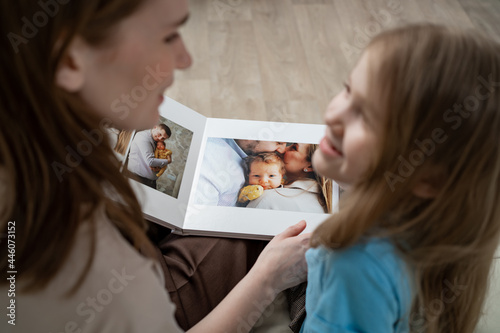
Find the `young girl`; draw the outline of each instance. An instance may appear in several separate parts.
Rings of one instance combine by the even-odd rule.
[[[307,315],[302,328],[302,332],[473,332],[480,316],[488,283],[488,276],[495,250],[499,244],[500,218],[500,45],[477,34],[434,25],[415,25],[384,32],[370,43],[345,85],[345,89],[331,101],[326,114],[327,131],[313,159],[313,165],[318,172],[335,180],[346,189],[339,211],[315,230],[311,240],[313,248],[306,255],[308,263]]]
[[[127,180],[120,174],[118,162],[106,137],[109,125],[122,130],[152,128],[159,120],[158,108],[163,99],[163,92],[172,83],[174,70],[190,67],[191,59],[179,34],[179,28],[188,18],[189,12],[186,0],[74,0],[70,1],[21,1],[0,3],[2,41],[0,87],[0,269],[4,277],[0,281],[1,306],[9,314],[0,321],[0,332],[181,332],[179,325],[191,328],[207,312],[190,310],[200,304],[219,305],[191,330],[195,332],[241,332],[249,330],[278,292],[305,279],[305,261],[303,255],[309,235],[296,236],[306,227],[303,222],[292,227],[269,243],[251,270],[224,300],[213,295],[232,287],[231,281],[236,272],[233,266],[228,275],[222,270],[200,277],[197,272],[209,266],[205,258],[219,251],[221,241],[197,240],[198,246],[179,247],[174,259],[163,262],[172,274],[164,275],[154,259],[157,251],[149,241],[140,206]],[[245,268],[252,263],[249,256],[238,256],[240,241],[233,241],[223,254],[231,252],[231,256],[219,257],[219,263],[237,258]],[[174,302],[189,314],[184,321],[174,319]],[[165,288],[172,285],[172,301]]]

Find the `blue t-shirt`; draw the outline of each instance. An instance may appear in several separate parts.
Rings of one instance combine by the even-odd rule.
[[[412,275],[403,259],[398,255],[393,244],[388,239],[373,238],[342,250],[330,250],[323,247],[308,250],[306,256],[308,267],[308,285],[306,295],[306,317],[300,333],[323,332],[341,333],[348,332],[367,332],[372,333],[409,332],[409,315],[413,298],[412,285]]]

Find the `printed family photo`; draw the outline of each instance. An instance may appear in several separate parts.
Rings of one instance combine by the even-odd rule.
[[[313,213],[330,213],[332,209],[332,181],[318,175],[313,168],[311,158],[318,145],[305,143],[268,141],[246,140],[210,137],[207,140],[195,197],[195,204],[214,206],[242,207]]]
[[[193,132],[165,118],[160,116],[160,122],[151,129],[136,132],[131,141],[128,150],[128,157],[125,166],[125,172],[129,177],[142,183],[143,184],[177,199],[181,185],[188,155],[193,135]],[[123,140],[126,140],[125,134]],[[120,144],[120,138],[117,143]],[[126,146],[124,144],[119,147]]]

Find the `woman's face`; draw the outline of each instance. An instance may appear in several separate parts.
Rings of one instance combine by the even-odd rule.
[[[283,159],[285,164],[285,168],[287,172],[287,175],[292,175],[305,174],[304,169],[311,168],[311,162],[307,160],[308,154],[309,144],[298,143],[294,143],[287,147]]]
[[[367,100],[368,90],[368,65],[371,60],[370,53],[365,52],[361,59],[352,72],[349,80],[346,84],[346,88],[331,101],[325,115],[325,120],[327,127],[325,135],[313,157],[313,166],[318,173],[335,181],[342,187],[346,189],[358,182],[364,174],[375,161],[376,154],[383,129],[383,123],[384,113],[377,109],[374,101]]]
[[[116,127],[126,129],[144,129],[153,127],[159,119],[158,107],[162,103],[164,90],[174,82],[174,69],[184,69],[190,66],[191,58],[178,31],[179,27],[187,20],[188,14],[187,0],[146,0],[136,12],[119,23],[110,38],[110,42],[102,46],[85,46],[84,53],[86,63],[84,84],[78,92],[83,100],[93,108],[101,117],[111,119]]]

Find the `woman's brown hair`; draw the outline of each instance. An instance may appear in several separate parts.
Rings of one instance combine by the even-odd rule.
[[[366,236],[379,236],[390,237],[414,273],[416,293],[410,317],[411,330],[417,332],[473,332],[481,314],[494,252],[499,244],[500,226],[500,45],[476,32],[431,25],[414,25],[387,31],[374,38],[367,48],[370,63],[369,74],[370,89],[368,99],[385,110],[384,131],[376,163],[341,201],[338,213],[317,228],[312,237],[312,246],[322,245],[332,248],[346,248]],[[414,188],[423,184],[436,193],[426,198],[415,195]],[[458,286],[458,292],[449,290],[450,285]],[[436,302],[443,306],[436,309]]]
[[[144,232],[145,226],[139,205],[129,184],[121,174],[105,133],[106,122],[92,115],[77,96],[62,90],[55,83],[55,72],[75,36],[80,36],[88,43],[95,46],[108,43],[114,26],[137,10],[143,1],[137,0],[92,0],[52,1],[52,8],[46,2],[20,1],[2,1],[0,11],[4,14],[0,23],[3,41],[1,56],[0,145],[0,168],[8,195],[3,198],[0,207],[0,231],[5,234],[8,221],[16,221],[16,270],[27,291],[35,291],[44,288],[63,266],[75,240],[79,226],[87,220],[94,232],[96,228],[92,213],[102,208],[111,221],[134,246],[152,249]],[[7,272],[6,244],[1,245],[0,270]],[[73,290],[82,282],[94,258],[91,252],[85,267]],[[89,241],[94,249],[95,235]]]

